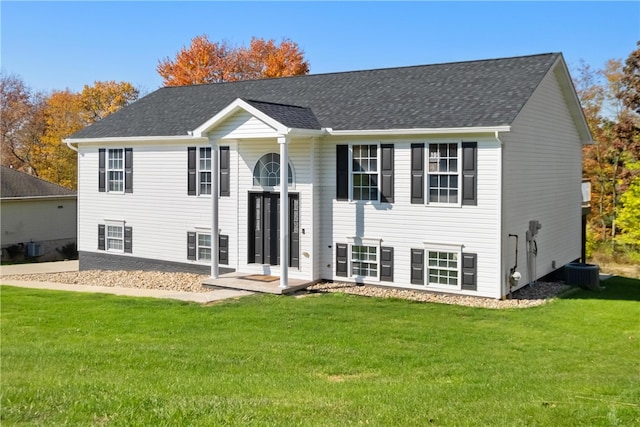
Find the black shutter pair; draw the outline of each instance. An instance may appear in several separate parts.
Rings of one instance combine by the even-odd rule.
[[[462,205],[477,205],[477,142],[462,142]],[[424,144],[411,144],[411,204],[424,204],[424,176],[425,172],[424,159]]]
[[[462,253],[462,281],[461,286],[462,290],[477,291],[477,254],[471,253]],[[411,284],[420,285],[424,285],[425,281],[424,249],[411,249],[411,256],[410,263],[411,267],[410,282]]]
[[[380,247],[380,281],[386,281],[393,282],[394,258],[394,251],[392,247]],[[344,277],[348,277],[348,244],[336,243],[336,276]]]
[[[133,193],[133,148],[124,148],[124,185],[125,193]],[[106,149],[98,149],[99,159],[99,173],[98,180],[99,192],[106,192]]]
[[[218,260],[219,264],[228,265],[229,261],[229,235],[219,235],[219,249]],[[196,247],[196,232],[187,232],[187,259],[192,260],[197,260]]]
[[[219,186],[220,196],[230,196],[230,151],[228,146],[221,146],[219,149]],[[188,147],[188,175],[187,179],[188,185],[188,195],[197,195],[197,147]],[[215,194],[215,189],[212,189],[212,194]]]
[[[380,144],[381,151],[380,168],[381,172],[380,201],[384,203],[394,203],[394,146],[391,144]],[[336,145],[336,200],[349,200],[349,145]]]
[[[124,253],[132,253],[132,227],[124,226]],[[98,224],[98,250],[106,250],[105,228],[106,228],[104,224]]]

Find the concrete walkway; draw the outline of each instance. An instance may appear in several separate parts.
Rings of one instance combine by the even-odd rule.
[[[253,292],[228,289],[215,289],[204,293],[148,289],[67,284],[48,282],[30,281],[0,278],[0,284],[5,285],[28,288],[95,293],[104,293],[124,296],[145,297],[179,300],[204,304],[231,298],[235,298],[253,294]],[[78,261],[63,261],[59,262],[10,265],[0,267],[0,276],[48,273],[69,272],[78,271]]]

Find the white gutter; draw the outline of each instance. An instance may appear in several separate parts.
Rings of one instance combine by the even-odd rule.
[[[4,202],[23,201],[27,201],[50,200],[66,200],[77,199],[77,195],[75,193],[70,195],[60,195],[38,196],[28,196],[8,197],[4,197],[0,198],[0,201]]]
[[[73,144],[87,143],[91,144],[114,143],[124,143],[147,142],[177,142],[181,141],[192,142],[196,141],[199,142],[208,142],[208,138],[204,137],[196,137],[188,135],[179,135],[177,136],[145,136],[123,137],[84,138],[74,138],[72,139],[68,138],[63,140],[68,146],[76,151],[78,150],[70,145]]]
[[[469,134],[486,133],[509,132],[512,126],[506,125],[501,126],[479,127],[434,128],[421,128],[399,129],[383,129],[361,130],[334,130],[331,128],[326,128],[327,134],[334,136],[363,136],[370,135],[374,136],[395,135],[409,135],[432,134]]]

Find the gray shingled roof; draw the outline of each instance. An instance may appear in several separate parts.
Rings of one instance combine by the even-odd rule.
[[[212,84],[161,88],[97,123],[74,134],[70,138],[92,138],[146,136],[174,136],[185,135],[205,122],[238,98],[249,99],[262,103],[258,108],[277,119],[287,120],[304,118],[302,126],[312,126],[306,120],[315,117],[321,127],[337,130],[359,130],[499,126],[511,124],[532,93],[561,54],[550,53],[537,55],[498,59],[360,71]],[[307,108],[310,113],[290,114],[295,106]]]
[[[39,178],[16,170],[5,166],[0,166],[0,197],[4,199],[9,198],[35,197],[58,196],[75,196],[77,192]]]
[[[310,108],[292,105],[288,105],[252,100],[243,100],[275,120],[284,125],[291,128],[304,129],[313,129],[320,130],[322,127]]]

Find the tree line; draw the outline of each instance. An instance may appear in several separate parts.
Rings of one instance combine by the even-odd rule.
[[[589,241],[593,244],[629,245],[637,251],[640,245],[640,43],[625,61],[610,59],[602,69],[594,69],[583,63],[574,73],[574,83],[594,141],[583,149],[583,177],[591,182],[592,193],[591,202],[592,210],[589,221]],[[128,82],[95,82],[76,93],[67,89],[46,94],[32,91],[19,76],[1,74],[0,79],[0,130],[2,163],[72,189],[77,187],[77,154],[65,146],[62,140],[77,131],[101,119],[138,99],[141,91]],[[205,34],[195,37],[172,58],[167,57],[158,61],[156,70],[162,78],[164,87],[225,82],[309,74],[309,65],[303,52],[295,42],[285,39],[278,42],[253,37],[249,46],[232,47],[227,42],[212,42]]]
[[[136,101],[140,95],[140,90],[127,82],[97,81],[92,85],[85,85],[80,92],[73,92],[68,89],[45,93],[32,91],[20,76],[2,73],[0,77],[0,153],[2,165],[9,166],[72,189],[77,188],[77,154],[64,145],[62,141],[75,132]],[[307,74],[310,66],[303,53],[295,42],[284,38],[280,43],[253,37],[249,46],[231,47],[227,42],[211,42],[206,35],[194,37],[189,47],[183,47],[173,59],[167,58],[158,61],[157,71],[162,78],[164,86],[177,86]]]

